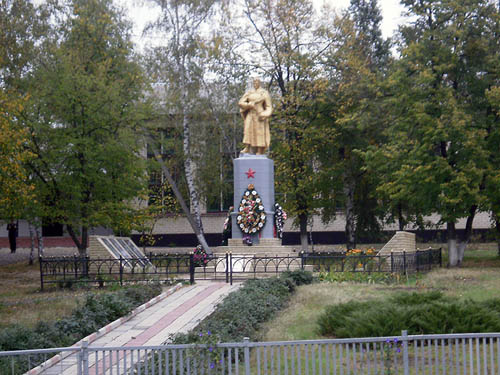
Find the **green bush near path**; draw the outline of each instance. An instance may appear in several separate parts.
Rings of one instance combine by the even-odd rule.
[[[437,334],[487,332],[500,332],[500,299],[491,299],[479,302],[468,300],[458,300],[443,296],[439,291],[423,293],[399,293],[391,297],[367,301],[354,301],[328,306],[318,320],[319,333],[325,336],[341,338],[386,336],[399,335],[402,330],[407,330],[409,334]]]
[[[197,343],[203,340],[201,334],[209,332],[217,337],[223,342],[235,342],[242,341],[244,337],[248,337],[253,341],[259,340],[258,329],[260,325],[270,319],[288,303],[289,299],[297,286],[305,284],[310,284],[313,280],[312,273],[300,270],[282,273],[279,278],[273,278],[249,280],[239,289],[229,294],[210,316],[203,320],[197,327],[186,334],[179,334],[172,339],[175,344],[192,343]]]
[[[0,351],[34,349],[69,346],[111,322],[129,313],[135,308],[161,293],[161,286],[156,284],[146,285],[127,286],[113,292],[95,293],[90,293],[86,298],[72,313],[69,317],[51,322],[40,322],[33,328],[26,328],[20,325],[14,325],[0,330]]]

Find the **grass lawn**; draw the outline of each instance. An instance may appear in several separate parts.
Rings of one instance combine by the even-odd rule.
[[[438,269],[416,278],[402,279],[400,283],[387,285],[383,284],[327,283],[318,283],[299,287],[288,307],[260,329],[261,336],[264,341],[301,340],[327,338],[320,335],[317,331],[317,319],[326,306],[353,300],[361,301],[382,298],[401,291],[422,291],[441,290],[445,295],[461,299],[469,299],[477,301],[493,298],[500,298],[500,260],[495,249],[479,250],[466,251],[463,268],[454,269]]]
[[[34,327],[38,321],[49,321],[69,315],[76,306],[79,300],[83,299],[86,293],[86,289],[68,290],[55,290],[48,292],[40,293],[40,275],[38,262],[31,266],[24,262],[20,263],[0,266],[0,329],[16,323],[28,327]]]

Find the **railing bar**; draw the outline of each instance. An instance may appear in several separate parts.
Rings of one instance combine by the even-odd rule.
[[[278,375],[281,375],[281,346],[278,346],[276,347],[278,355],[277,358],[277,371]]]
[[[311,346],[311,353],[312,375],[316,375],[316,368],[315,364],[316,354],[316,346],[317,345],[313,344]]]
[[[304,359],[305,375],[309,375],[309,345],[307,344],[305,344],[303,348],[304,348],[305,357]]]
[[[261,375],[261,349],[263,348],[257,347],[256,346],[257,356],[257,375]],[[232,373],[228,374],[231,375],[231,374]]]
[[[326,362],[325,367],[326,365],[326,374],[329,375],[330,373],[330,352],[331,346],[330,344],[326,344],[325,347],[325,356]]]
[[[445,340],[443,339],[441,339],[441,357],[442,371],[443,375],[446,375],[446,357],[445,344]]]
[[[461,341],[462,345],[462,359],[463,375],[466,375],[467,373],[467,354],[466,343],[466,339],[464,338],[463,337]]]
[[[163,375],[162,364],[162,351],[160,350],[159,349],[157,354],[158,360],[158,375]]]
[[[350,360],[350,353],[349,344],[347,343],[345,344],[346,348],[346,352],[347,368],[347,374],[351,375]]]
[[[125,374],[127,370],[127,351],[128,350],[124,349],[124,355],[123,368]]]
[[[471,338],[469,341],[469,360],[470,360],[469,364],[470,370],[469,374],[473,375],[472,374],[474,373],[474,368],[473,351],[473,341]]]
[[[141,360],[140,349],[137,349],[137,353],[138,369],[139,375],[142,373],[142,362]]]
[[[453,339],[448,339],[449,353],[449,364],[450,374],[457,374],[459,370],[455,366],[455,370],[454,367],[454,351],[456,351],[456,339],[452,340]]]
[[[483,345],[483,371],[484,375],[487,375],[487,339],[485,338],[484,337],[482,341]]]
[[[418,340],[415,340],[414,343],[414,358],[415,370],[415,374],[418,375]]]
[[[429,374],[432,375],[432,341],[428,339],[427,342],[427,347],[428,355],[427,362],[427,366],[429,366]]]
[[[291,345],[290,349],[291,353],[291,366],[292,364],[291,373],[293,375],[295,375],[295,355],[296,347],[295,345]],[[258,375],[260,375],[259,373]]]
[[[145,369],[145,374],[149,375],[149,366],[148,349],[145,349],[144,352]],[[117,375],[119,375],[118,373]]]
[[[297,352],[297,365],[298,375],[301,375],[302,366],[301,365],[301,350],[302,344],[301,346],[300,344],[296,346]]]
[[[176,375],[177,371],[177,349],[173,349],[175,350],[172,350],[172,375]]]
[[[284,375],[288,375],[288,350],[289,346],[288,345],[283,347],[284,361]]]
[[[459,344],[459,339],[455,339],[454,341],[455,355],[455,372],[456,374],[460,374],[460,370],[459,353],[460,349]]]
[[[267,351],[268,353],[268,348],[267,346],[263,348],[263,355],[264,371],[264,375],[268,375],[268,358]]]
[[[490,373],[492,373],[493,374],[495,370],[494,361],[494,342],[493,338],[489,338],[490,357]]]
[[[275,363],[274,354],[275,350],[274,346],[272,346],[269,348],[270,352],[270,363],[271,375],[274,375],[274,371]]]
[[[337,355],[336,351],[337,345],[335,344],[333,344],[332,352],[333,364],[333,374],[336,375],[337,373]]]
[[[340,375],[343,375],[344,360],[343,351],[343,344],[340,344],[339,347],[339,352],[340,359],[339,363],[340,367]]]
[[[184,374],[184,370],[183,355],[184,350],[182,349],[180,349],[179,352],[179,374]]]
[[[319,375],[323,375],[323,364],[322,357],[323,346],[320,344],[318,344],[318,350],[319,358],[318,356],[319,371]],[[326,351],[326,346],[325,349]]]
[[[476,363],[477,373],[479,375],[481,375],[481,368],[480,351],[480,343],[479,338],[476,338],[476,355],[477,365]]]
[[[500,375],[500,338],[498,338],[496,339],[497,345],[497,375]]]
[[[370,347],[370,343],[365,343],[365,347],[364,352],[366,355],[368,370],[368,374],[371,374],[371,368]]]
[[[354,374],[357,375],[357,356],[356,343],[353,343],[352,348],[352,356],[353,364]]]
[[[239,361],[238,348],[235,348],[235,358],[236,364],[235,369],[236,375],[239,375]]]
[[[377,343],[373,341],[372,346],[374,362],[374,371],[376,375],[378,375],[378,356]]]

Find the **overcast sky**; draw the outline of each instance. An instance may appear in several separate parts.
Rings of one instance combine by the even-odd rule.
[[[152,7],[147,0],[117,0],[117,3],[127,4],[129,11],[129,17],[134,23],[134,42],[140,46],[148,41],[140,35],[146,23],[153,20],[157,17],[158,8]],[[378,0],[382,10],[383,21],[382,24],[382,32],[384,37],[390,37],[399,24],[403,22],[401,14],[404,9],[399,3],[399,0]],[[348,7],[350,0],[313,0],[318,10],[326,2],[339,11]]]

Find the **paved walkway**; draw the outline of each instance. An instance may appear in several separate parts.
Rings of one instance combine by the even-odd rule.
[[[188,331],[196,326],[198,322],[210,314],[218,303],[230,292],[237,289],[241,284],[230,285],[225,283],[200,281],[194,285],[182,287],[169,296],[144,310],[117,327],[93,341],[90,346],[106,347],[129,346],[143,346],[160,345],[166,343],[172,334]],[[46,375],[76,375],[76,355],[71,355],[51,367],[35,373]],[[90,365],[94,365],[93,356],[89,357]]]

